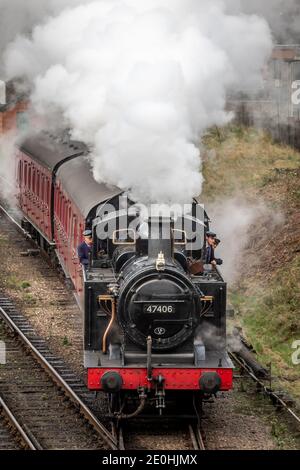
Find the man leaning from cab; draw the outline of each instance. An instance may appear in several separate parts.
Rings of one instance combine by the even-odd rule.
[[[83,236],[84,240],[77,248],[78,257],[81,264],[85,269],[88,267],[89,262],[89,258],[92,248],[92,242],[93,244],[92,235],[92,231],[88,229],[83,232]]]

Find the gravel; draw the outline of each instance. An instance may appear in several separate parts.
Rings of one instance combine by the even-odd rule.
[[[0,272],[0,288],[4,289],[6,293],[16,301],[23,314],[28,317],[39,335],[47,339],[50,348],[56,354],[62,357],[80,375],[85,377],[82,361],[82,316],[71,290],[67,288],[65,282],[41,255],[34,257],[24,257],[19,254],[32,246],[27,240],[12,227],[4,216],[0,215],[0,258],[2,262],[2,268]],[[277,415],[273,408],[266,399],[258,399],[252,383],[245,381],[243,387],[246,392],[241,390],[237,380],[233,392],[225,394],[220,394],[214,403],[206,403],[204,407],[205,415],[203,426],[206,438],[206,446],[210,449],[260,449],[299,448],[299,434],[291,434],[281,415]],[[158,441],[157,434],[149,432],[138,445],[141,448],[176,448],[181,447],[180,439],[170,433],[166,444]],[[182,443],[183,447],[187,444]]]

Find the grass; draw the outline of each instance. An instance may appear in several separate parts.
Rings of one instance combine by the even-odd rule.
[[[16,275],[12,274],[3,279],[2,277],[2,281],[5,287],[17,293],[19,293],[28,306],[36,306],[38,302],[38,301],[35,295],[30,292],[31,284],[31,283],[25,280],[20,280]]]
[[[262,361],[266,364],[271,362],[274,375],[280,376],[280,383],[292,394],[300,398],[300,365],[293,365],[292,356],[294,350],[292,346],[293,342],[300,339],[300,324],[299,320],[300,304],[300,256],[298,256],[288,265],[288,274],[286,265],[275,272],[271,280],[265,285],[258,285],[253,279],[246,284],[246,289],[236,288],[231,291],[230,300],[238,313],[238,317],[243,328]]]
[[[275,443],[277,449],[297,449],[299,446],[299,433],[295,432],[294,437],[291,437],[291,428],[294,425],[289,426],[287,422],[282,419],[282,415],[278,412],[269,399],[269,398],[262,394],[254,393],[255,385],[250,379],[247,381],[243,380],[238,383],[240,393],[236,396],[235,407],[235,411],[244,415],[253,415],[253,408],[255,408],[256,412],[265,422],[268,427],[270,427],[270,434]]]
[[[5,235],[0,234],[0,245],[4,245],[7,244],[8,240],[7,237],[3,236]]]
[[[9,275],[4,281],[4,282],[7,287],[11,289],[20,291],[25,290],[31,287],[31,284],[27,281],[18,279],[18,277],[14,275]]]
[[[204,194],[208,200],[214,200],[220,196],[224,197],[233,195],[241,191],[249,194],[267,184],[269,178],[273,178],[274,171],[279,170],[283,168],[292,170],[300,167],[300,154],[287,146],[278,145],[274,144],[269,136],[264,133],[257,130],[234,126],[229,126],[217,131],[214,129],[205,136],[203,140],[204,150],[202,153],[204,162],[203,167],[203,174],[205,179],[204,190]]]
[[[72,342],[69,340],[67,336],[64,336],[63,340],[62,342],[63,346],[67,347],[72,346]]]
[[[29,282],[25,281],[21,281],[20,286],[21,289],[27,289],[32,286],[31,285]]]
[[[25,294],[24,292],[23,298],[27,305],[29,305],[33,306],[37,305],[38,301],[36,297],[32,294],[27,292]]]
[[[238,314],[236,320],[243,328],[244,333],[255,348],[261,361],[266,364],[271,362],[273,373],[279,377],[279,386],[300,400],[300,365],[292,365],[292,344],[294,340],[300,340],[300,192],[300,153],[287,146],[274,144],[268,135],[257,130],[234,126],[229,126],[223,129],[214,129],[204,137],[203,168],[205,180],[203,197],[205,202],[216,202],[242,194],[244,199],[253,205],[261,200],[269,207],[279,209],[284,217],[283,225],[288,236],[283,241],[284,233],[258,230],[261,226],[257,225],[260,246],[268,246],[270,261],[253,268],[249,257],[245,253],[245,262],[238,283],[231,288],[230,301]],[[254,250],[257,243],[253,242]]]

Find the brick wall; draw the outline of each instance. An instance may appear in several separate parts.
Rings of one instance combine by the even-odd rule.
[[[4,111],[0,112],[0,135],[2,135],[7,132],[16,130],[17,128],[17,117],[18,113],[22,112],[26,112],[28,108],[28,102],[24,101],[19,101],[21,102],[18,102],[14,105],[8,106]]]

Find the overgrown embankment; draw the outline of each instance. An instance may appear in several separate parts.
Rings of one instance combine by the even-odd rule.
[[[247,229],[247,236],[243,244],[242,252],[238,254],[239,263],[234,266],[238,273],[230,289],[230,299],[235,309],[236,315],[235,319],[243,328],[244,332],[255,348],[261,360],[265,363],[272,362],[273,373],[281,378],[278,385],[300,400],[300,364],[293,364],[292,355],[296,351],[292,347],[294,341],[300,340],[300,154],[289,147],[276,144],[265,134],[252,129],[231,126],[224,129],[211,131],[204,139],[204,174],[206,180],[203,193],[204,201],[210,205],[217,205],[224,199],[234,198],[238,201],[240,196],[254,209],[264,206],[265,210],[257,210],[257,215]]]

